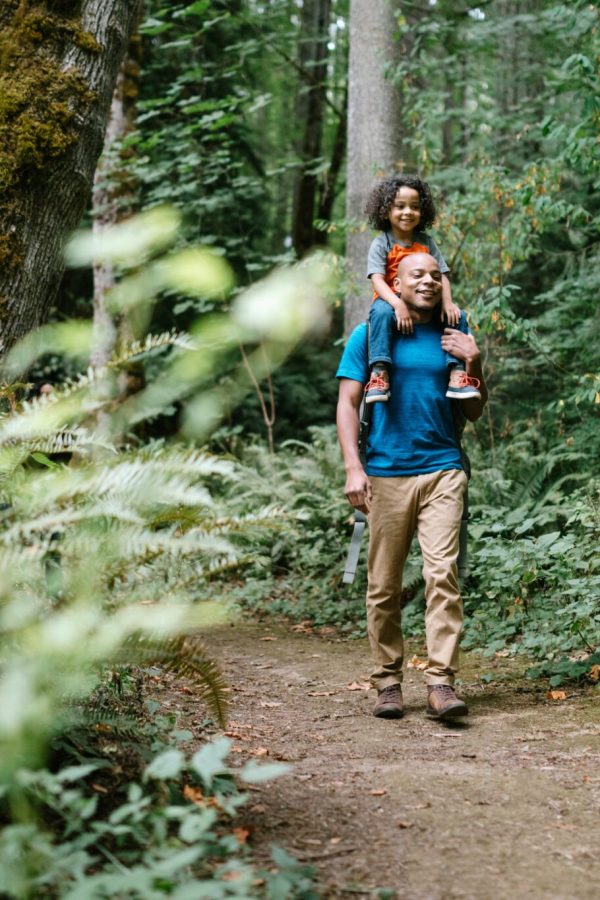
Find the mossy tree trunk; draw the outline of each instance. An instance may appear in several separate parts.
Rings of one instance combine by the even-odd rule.
[[[101,152],[116,78],[139,12],[139,0],[83,0],[79,2],[44,3],[27,0],[0,0],[0,337],[4,353],[23,335],[45,321],[58,290],[64,269],[63,254],[65,240],[80,221],[89,200],[97,161]]]
[[[108,229],[130,216],[135,208],[137,200],[135,182],[129,170],[127,162],[129,151],[123,150],[122,143],[134,129],[137,98],[139,94],[140,54],[141,39],[137,33],[131,41],[120,69],[112,99],[110,113],[105,136],[104,150],[95,172],[92,196],[92,226],[95,234],[99,237]],[[100,367],[106,364],[115,347],[119,325],[108,310],[106,299],[116,282],[114,268],[108,260],[97,260],[93,267],[93,306],[94,338],[90,362],[93,367]]]

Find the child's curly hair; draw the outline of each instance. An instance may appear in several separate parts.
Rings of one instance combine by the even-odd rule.
[[[417,176],[411,175],[398,175],[379,182],[375,185],[370,194],[364,210],[370,224],[379,231],[386,231],[389,227],[389,213],[396,194],[401,187],[408,187],[417,191],[420,198],[420,208],[421,218],[419,224],[419,230],[425,230],[433,224],[436,216],[436,209],[429,186]]]

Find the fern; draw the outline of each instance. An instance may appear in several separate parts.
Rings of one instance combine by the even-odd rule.
[[[193,682],[197,687],[221,726],[225,726],[228,703],[226,683],[216,662],[207,656],[205,648],[198,635],[190,634],[166,638],[152,639],[146,635],[131,636],[122,647],[119,657],[121,663],[149,666],[154,665]]]

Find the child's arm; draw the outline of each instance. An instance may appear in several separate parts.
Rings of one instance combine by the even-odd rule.
[[[450,326],[457,326],[460,321],[461,309],[452,301],[451,288],[448,276],[444,273],[442,276],[442,298],[441,302],[442,308],[442,316]]]
[[[381,274],[373,273],[371,277],[373,289],[378,295],[382,299],[389,303],[393,308],[396,316],[398,331],[404,334],[408,334],[413,332],[413,323],[406,305],[402,300],[385,281],[385,277]]]

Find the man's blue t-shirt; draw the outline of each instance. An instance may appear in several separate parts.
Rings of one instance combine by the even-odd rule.
[[[455,432],[451,401],[445,395],[448,379],[448,369],[445,354],[441,347],[441,330],[437,321],[426,324],[415,324],[411,335],[399,335],[392,341],[391,396],[388,402],[374,402],[366,454],[367,460],[366,473],[373,476],[410,476],[438,471],[462,468]],[[337,378],[348,378],[365,384],[369,377],[366,323],[362,323],[353,331],[345,348],[337,373]]]

